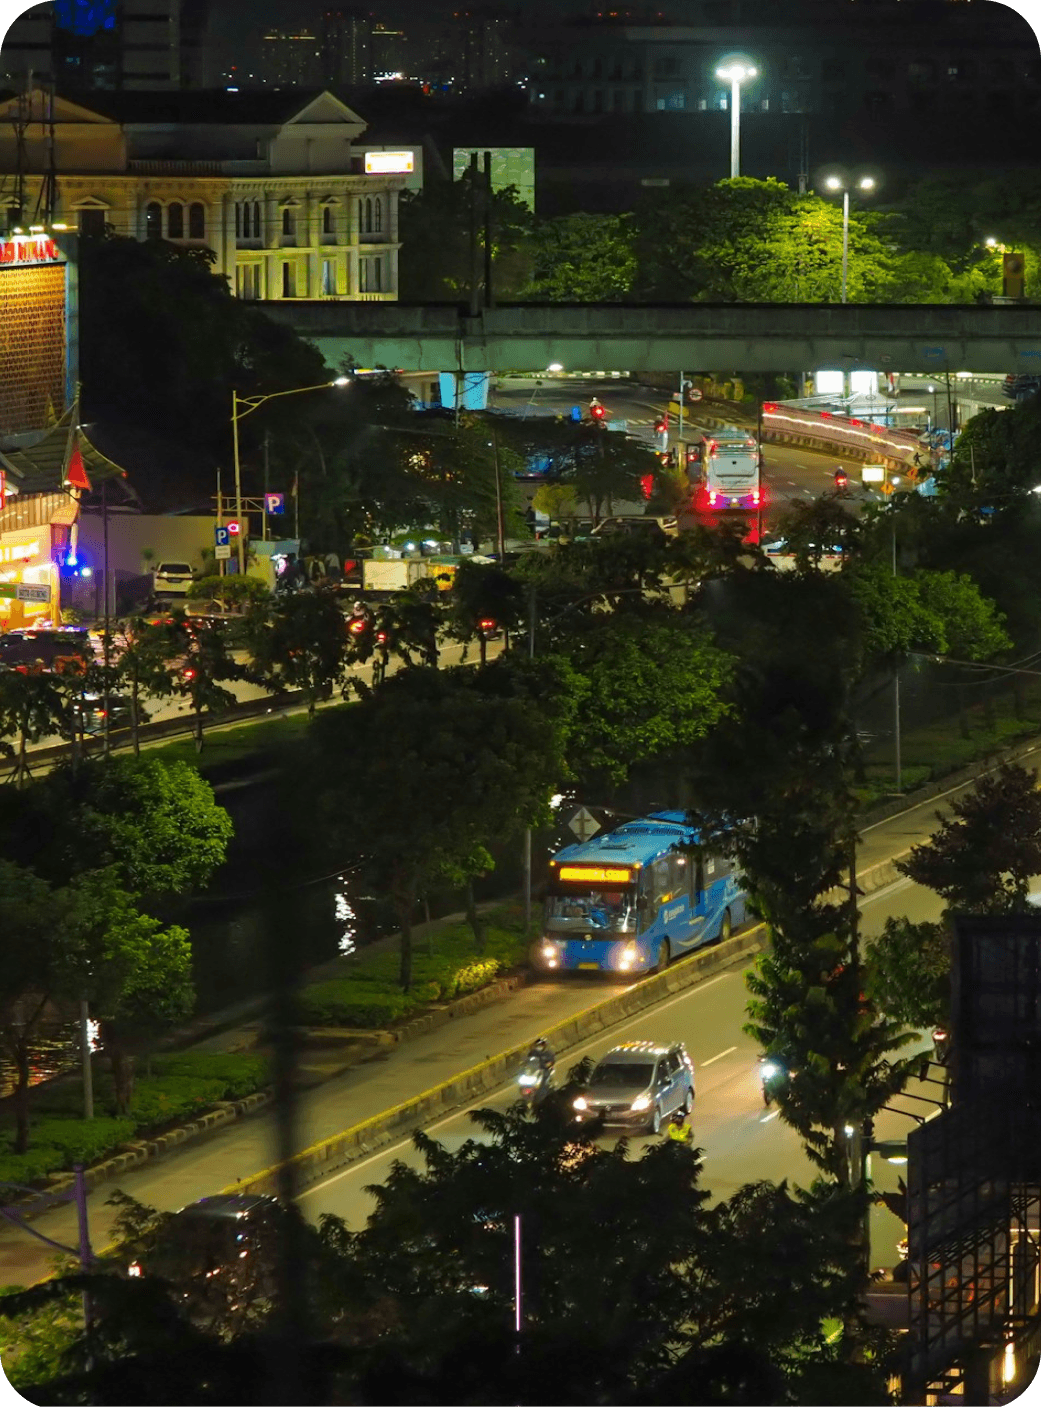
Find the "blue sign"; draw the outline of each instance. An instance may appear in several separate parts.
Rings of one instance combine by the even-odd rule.
[[[228,546],[230,543],[230,531],[228,527],[224,526],[215,526],[214,531],[215,546],[219,547]]]
[[[572,405],[570,412],[570,419],[574,422],[580,422],[582,419],[581,407]]]
[[[266,513],[270,515],[282,515],[285,511],[285,495],[281,492],[265,493],[265,505]]]

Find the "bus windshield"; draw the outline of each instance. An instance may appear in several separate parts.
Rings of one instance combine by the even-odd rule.
[[[549,894],[546,900],[546,926],[548,930],[563,933],[590,929],[604,932],[631,933],[636,931],[636,898],[634,892],[619,890],[591,890],[578,893]]]

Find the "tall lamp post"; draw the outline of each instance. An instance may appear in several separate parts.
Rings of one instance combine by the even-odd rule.
[[[328,388],[335,386],[342,387],[348,385],[351,379],[346,376],[340,376],[327,382],[265,394],[242,397],[233,388],[232,395],[232,420],[236,510],[236,517],[240,527],[237,544],[238,571],[241,576],[245,571],[245,535],[242,530],[243,520],[239,442],[239,421],[270,399]]]
[[[758,70],[750,64],[737,60],[726,62],[716,69],[716,76],[730,82],[731,86],[730,108],[731,112],[731,135],[730,178],[737,178],[740,174],[740,96],[741,84],[758,76]]]
[[[841,303],[847,303],[848,244],[850,187],[841,176],[831,175],[825,179],[826,189],[833,191],[843,191],[842,254]],[[866,176],[856,181],[857,189],[866,192],[873,190],[876,183],[872,177]]]

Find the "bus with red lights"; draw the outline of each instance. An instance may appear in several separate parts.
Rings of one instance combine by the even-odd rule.
[[[727,509],[757,510],[763,497],[759,446],[752,433],[733,427],[726,427],[701,438],[699,463],[700,475],[695,494],[695,510],[712,511]]]

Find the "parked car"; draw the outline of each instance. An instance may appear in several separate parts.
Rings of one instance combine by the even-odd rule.
[[[695,1078],[693,1065],[684,1043],[662,1044],[645,1041],[625,1042],[612,1049],[594,1067],[588,1085],[573,1101],[576,1118],[580,1121],[601,1117],[609,1124],[647,1130],[656,1134],[667,1117],[677,1110],[690,1112],[695,1098]]]
[[[191,589],[194,579],[192,567],[188,562],[170,560],[157,563],[153,573],[153,590],[156,595],[187,596]]]

